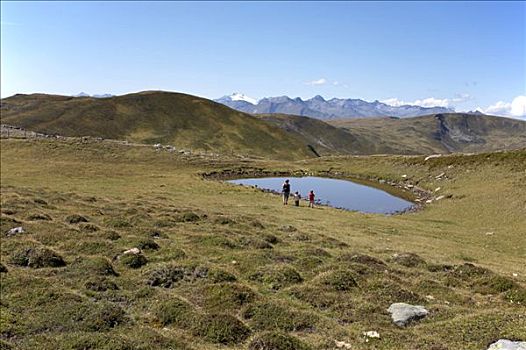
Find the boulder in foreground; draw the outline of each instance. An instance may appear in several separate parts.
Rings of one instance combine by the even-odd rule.
[[[404,303],[394,303],[390,305],[387,311],[391,313],[392,320],[396,325],[400,327],[404,327],[413,321],[418,320],[427,316],[428,312],[423,306],[417,305],[412,305]]]

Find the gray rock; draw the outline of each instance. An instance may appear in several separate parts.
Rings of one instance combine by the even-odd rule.
[[[127,250],[122,253],[122,255],[128,255],[130,254],[137,255],[141,253],[141,250],[138,248],[132,248],[128,250]]]
[[[404,327],[409,323],[416,320],[423,318],[428,315],[428,311],[423,306],[417,305],[412,305],[404,303],[394,303],[386,310],[391,313],[391,315],[393,322],[400,327]]]
[[[491,344],[487,350],[526,350],[526,341],[512,341],[505,339],[499,339],[499,340]]]
[[[24,233],[26,231],[22,228],[24,227],[16,227],[9,230],[6,235],[9,236],[15,235],[20,233]]]

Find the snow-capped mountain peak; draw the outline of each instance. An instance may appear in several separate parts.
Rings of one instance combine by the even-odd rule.
[[[255,99],[245,95],[245,94],[237,92],[234,92],[232,95],[228,96],[232,101],[243,101],[248,102],[255,105],[259,102]]]

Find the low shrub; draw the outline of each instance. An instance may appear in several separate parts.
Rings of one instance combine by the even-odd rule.
[[[194,307],[187,302],[186,302],[177,298],[162,303],[156,310],[156,315],[159,320],[163,326],[169,325],[173,325],[177,327],[186,329],[191,327],[196,317],[196,313]]]
[[[119,275],[115,270],[111,262],[107,259],[103,257],[95,257],[93,258],[89,258],[85,260],[83,264],[83,268],[91,273],[102,276],[117,276]]]
[[[188,266],[166,265],[151,271],[146,281],[149,286],[157,286],[167,288],[171,288],[181,280],[192,281],[201,278],[206,278],[208,275],[208,268],[200,266]]]
[[[242,246],[249,247],[257,249],[272,249],[273,247],[270,243],[262,239],[256,238],[248,238],[244,237],[239,240],[239,241]]]
[[[48,214],[40,213],[35,213],[27,216],[27,219],[31,221],[51,221],[52,219]]]
[[[66,217],[65,221],[70,224],[76,224],[84,222],[88,222],[88,219],[78,214],[74,214]]]
[[[130,268],[136,269],[141,267],[147,264],[148,261],[144,255],[139,253],[140,254],[123,254],[119,259],[122,264],[125,265]]]
[[[244,312],[243,317],[249,320],[252,327],[256,329],[265,330],[299,331],[313,328],[316,318],[310,314],[302,312],[291,310],[291,308],[285,305],[272,302],[264,302],[249,306]]]
[[[217,217],[212,221],[216,224],[224,225],[231,224],[235,224],[235,221],[232,219],[224,216],[221,216]]]
[[[380,267],[382,268],[386,266],[385,262],[377,258],[370,256],[362,254],[351,253],[349,254],[343,254],[337,258],[341,261],[348,262],[358,263],[371,267]]]
[[[263,236],[262,234],[262,239],[271,244],[275,244],[279,243],[279,240],[277,236],[270,234],[264,234]]]
[[[250,276],[250,279],[261,282],[266,285],[270,288],[276,290],[280,289],[287,286],[298,283],[302,283],[303,279],[299,273],[292,267],[287,265],[279,265],[275,266],[266,266]]]
[[[121,238],[120,234],[115,231],[111,230],[110,231],[106,231],[103,235],[103,237],[109,240],[113,241],[117,240]]]
[[[80,223],[80,225],[79,226],[81,231],[90,233],[99,231],[100,229],[97,225],[90,223]]]
[[[297,338],[283,333],[277,332],[266,332],[256,336],[250,343],[247,350],[309,350],[312,348]]]
[[[496,294],[508,291],[508,290],[515,289],[519,288],[518,284],[510,278],[498,275],[492,275],[486,275],[474,281],[472,285],[474,290],[475,291],[482,294]]]
[[[187,222],[196,222],[200,220],[201,219],[199,215],[198,215],[193,212],[186,212],[182,214],[178,217],[179,222],[180,221]]]
[[[85,284],[85,288],[88,290],[98,292],[103,292],[109,290],[117,290],[119,289],[117,285],[112,281],[108,280],[107,278],[101,277],[95,277],[97,278],[92,278],[88,280]]]
[[[414,267],[421,267],[426,265],[426,261],[418,255],[413,253],[403,253],[399,254],[395,254],[392,259],[392,261],[400,265],[413,268]]]
[[[132,226],[131,222],[129,222],[126,218],[122,217],[112,217],[114,218],[107,219],[106,222],[107,225],[114,228],[127,228]]]
[[[142,239],[144,240],[140,240],[137,244],[136,247],[142,250],[157,250],[161,247],[152,239]]]
[[[469,280],[492,274],[492,272],[486,268],[480,267],[470,263],[466,263],[461,265],[455,266],[451,272],[451,275],[454,277],[464,281]]]
[[[231,345],[240,343],[249,337],[251,331],[245,324],[235,317],[228,314],[208,314],[200,317],[193,330],[194,335],[201,337],[207,341],[220,344]]]
[[[522,305],[526,305],[526,289],[521,287],[516,287],[518,288],[511,289],[507,291],[504,295],[504,298],[510,302]]]
[[[66,265],[66,264],[62,257],[53,251],[49,249],[41,247],[34,248],[22,248],[16,251],[11,255],[10,259],[11,263],[15,265],[33,268],[54,267],[61,267]]]
[[[102,304],[94,310],[90,312],[83,322],[82,328],[89,331],[99,332],[108,330],[126,322],[127,320],[126,314],[122,308],[116,305],[110,304]]]
[[[218,269],[214,269],[210,271],[209,272],[208,276],[211,281],[215,283],[226,282],[233,282],[237,281],[237,280],[236,276],[231,273],[224,270]]]
[[[210,310],[224,311],[225,310],[236,310],[245,305],[250,303],[256,299],[256,293],[250,288],[244,285],[236,283],[218,283],[214,284],[210,284],[203,287],[200,292],[204,301],[204,305],[203,306]]]
[[[333,290],[340,291],[347,291],[357,287],[358,285],[353,275],[349,270],[345,270],[341,269],[341,270],[332,271],[325,273],[319,277],[319,282],[323,285]]]

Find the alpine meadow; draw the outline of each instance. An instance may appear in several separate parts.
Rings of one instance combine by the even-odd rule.
[[[525,54],[526,2],[516,2],[194,2],[2,2],[2,39],[0,275],[0,349],[77,350],[143,350],[166,349],[207,350],[525,350],[526,344],[526,80]],[[374,193],[409,202],[403,210],[383,209],[384,203]],[[342,199],[360,209],[367,198],[380,213],[334,204]],[[266,186],[268,178],[281,178],[278,190]],[[307,191],[300,187],[298,178],[314,179]],[[228,180],[252,180],[259,185],[236,185]],[[345,180],[323,185],[316,178]],[[223,94],[241,89],[257,99],[241,93]]]

